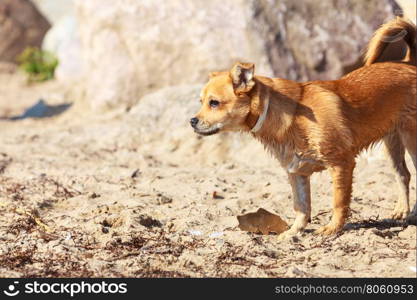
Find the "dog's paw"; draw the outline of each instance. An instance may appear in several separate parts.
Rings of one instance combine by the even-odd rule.
[[[292,237],[293,235],[294,237],[294,233],[290,233],[289,231],[286,231],[278,235],[277,239],[279,240],[277,241],[281,241],[286,240]]]
[[[295,231],[290,229],[278,235],[278,241],[288,240],[294,238],[299,232],[300,231]]]
[[[343,227],[343,224],[341,227],[339,224],[339,226],[332,223],[326,224],[328,225],[323,226],[315,231],[315,234],[322,235],[326,235],[324,236],[331,235],[335,234],[339,232],[340,232]]]
[[[406,219],[409,214],[409,212],[407,211],[394,211],[391,216],[391,218],[395,220],[399,220]]]

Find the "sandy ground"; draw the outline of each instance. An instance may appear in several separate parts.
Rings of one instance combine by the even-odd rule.
[[[229,159],[225,161],[214,156],[210,162],[202,163],[193,150],[180,155],[175,147],[166,151],[156,151],[167,147],[163,139],[145,140],[136,120],[126,113],[88,114],[75,105],[64,113],[50,118],[14,120],[6,119],[18,115],[42,98],[51,104],[67,103],[66,95],[57,83],[27,85],[22,75],[3,72],[0,76],[0,142],[0,277],[273,277],[415,277],[416,273],[409,267],[416,266],[416,225],[384,219],[391,214],[397,196],[394,176],[378,151],[360,156],[356,167],[351,217],[343,233],[326,238],[313,235],[312,231],[329,221],[331,204],[331,181],[326,171],[312,177],[312,222],[304,233],[288,241],[278,241],[276,235],[262,235],[244,232],[237,227],[236,216],[262,207],[279,215],[290,224],[294,219],[290,188],[283,170],[264,152],[256,148],[246,161]],[[411,205],[415,204],[415,170],[407,159],[412,174]],[[184,120],[183,130],[189,130]]]

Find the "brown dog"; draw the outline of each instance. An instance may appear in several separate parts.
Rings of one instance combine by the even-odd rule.
[[[333,214],[330,223],[316,231],[322,234],[334,234],[342,229],[348,215],[351,196],[353,170],[355,166],[355,158],[360,151],[369,147],[380,140],[384,141],[389,159],[392,163],[400,187],[398,200],[392,218],[405,218],[409,213],[409,188],[410,174],[404,161],[405,149],[409,152],[416,168],[416,93],[415,40],[416,26],[402,18],[398,18],[381,27],[375,34],[369,45],[365,60],[365,66],[352,72],[338,80],[330,81],[314,81],[303,83],[277,78],[268,78],[254,75],[254,65],[249,63],[238,63],[228,72],[211,72],[209,81],[200,93],[202,106],[196,117],[191,119],[191,124],[195,131],[202,135],[209,135],[224,131],[242,131],[250,133],[263,144],[280,162],[287,171],[294,195],[295,222],[283,237],[294,234],[304,229],[309,221],[311,209],[309,177],[312,173],[326,169],[330,171],[334,185]],[[402,37],[407,43],[409,48],[405,61],[375,63],[389,42]]]

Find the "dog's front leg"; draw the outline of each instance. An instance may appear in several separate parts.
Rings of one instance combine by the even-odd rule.
[[[331,220],[328,224],[318,229],[316,233],[324,235],[328,235],[336,233],[342,229],[348,216],[349,212],[349,208],[351,197],[353,176],[353,172],[355,165],[355,163],[353,159],[347,160],[342,164],[331,167],[330,170],[332,176],[333,184],[333,212]]]
[[[293,196],[293,203],[294,209],[296,213],[296,217],[294,222],[290,229],[280,235],[278,239],[282,239],[290,237],[296,234],[304,229],[310,220],[311,212],[311,205],[310,184],[310,180],[309,176],[298,175],[294,174],[288,173],[289,180],[292,188]]]

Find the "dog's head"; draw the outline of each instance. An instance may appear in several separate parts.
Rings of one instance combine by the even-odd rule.
[[[200,99],[202,105],[199,112],[190,121],[190,123],[196,133],[203,135],[211,135],[223,131],[248,131],[249,129],[245,122],[250,111],[251,102],[250,91],[255,87],[254,74],[254,64],[248,63],[236,63],[230,71],[210,73],[210,79],[201,92]]]

